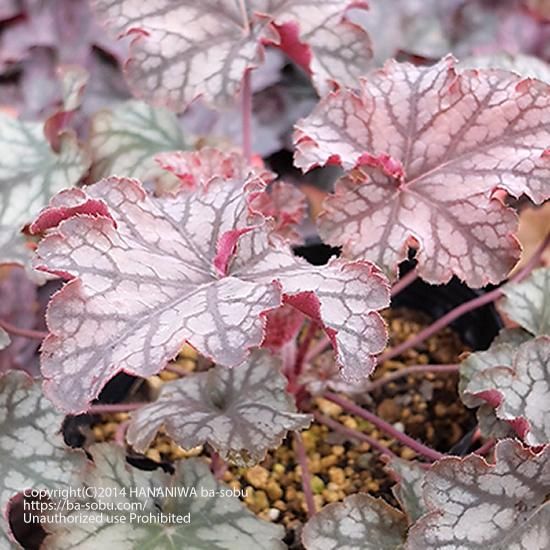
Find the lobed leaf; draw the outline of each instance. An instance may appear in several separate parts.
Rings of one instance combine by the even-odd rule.
[[[489,350],[470,354],[461,364],[458,390],[461,399],[467,407],[478,407],[477,416],[482,437],[493,437],[499,439],[514,436],[515,432],[510,424],[498,418],[494,408],[481,398],[474,395],[467,390],[470,382],[492,368],[508,364],[519,346],[531,339],[531,335],[522,329],[503,329],[493,341]]]
[[[363,8],[365,3],[346,0],[321,0],[312,4],[310,0],[251,0],[244,3],[209,0],[198,3],[187,0],[168,1],[162,0],[146,5],[139,0],[94,0],[93,4],[98,13],[117,33],[135,36],[126,73],[132,87],[148,101],[180,111],[199,95],[211,102],[221,105],[230,103],[239,88],[245,72],[263,61],[263,43],[281,45],[287,52],[311,70],[318,87],[325,89],[329,80],[350,81],[364,70],[370,58],[370,46],[365,31],[345,20],[345,9],[352,4]]]
[[[493,359],[494,365],[473,377],[464,390],[465,394],[486,402],[496,409],[496,417],[509,423],[526,443],[536,446],[550,443],[550,336],[541,336],[525,343],[508,355]],[[502,353],[501,346],[496,353]]]
[[[78,471],[86,461],[84,453],[68,449],[64,444],[60,431],[63,420],[63,415],[55,411],[51,403],[44,397],[38,384],[34,384],[28,376],[20,372],[13,372],[0,377],[0,503],[2,507],[0,545],[4,548],[11,548],[13,537],[7,521],[11,500],[19,493],[28,489],[56,489],[70,487]]]
[[[379,549],[396,550],[402,548],[407,530],[407,522],[403,513],[389,505],[380,498],[373,498],[369,494],[360,493],[346,497],[344,501],[327,505],[307,522],[302,532],[302,542],[307,550],[381,550]]]
[[[517,441],[505,440],[498,443],[495,450],[496,464],[489,464],[478,455],[470,455],[463,459],[452,457],[440,459],[426,474],[425,485],[425,498],[430,512],[411,527],[406,548],[410,550],[426,550],[448,548],[484,548],[488,550],[500,550],[505,547],[521,550],[543,550],[548,547],[550,510],[547,497],[550,487],[550,446],[537,453],[525,448]]]
[[[297,413],[293,398],[285,392],[286,380],[279,371],[280,362],[266,351],[253,353],[246,364],[234,369],[215,367],[203,373],[192,374],[180,380],[164,385],[157,401],[140,409],[133,414],[127,433],[127,440],[137,451],[144,452],[153,440],[159,428],[163,427],[168,435],[184,448],[191,448],[208,443],[225,459],[242,466],[252,465],[262,460],[268,450],[280,446],[288,431],[305,429],[311,423],[311,416]]]
[[[518,283],[510,283],[503,287],[505,298],[500,305],[505,314],[513,321],[534,335],[550,335],[550,268],[541,268],[532,272],[526,280]]]
[[[98,502],[91,499],[81,503],[90,507],[67,513],[66,522],[54,523],[55,518],[46,526],[50,534],[44,541],[43,548],[55,550],[73,549],[92,550],[102,546],[124,550],[133,550],[137,548],[207,550],[239,550],[243,548],[260,548],[268,550],[281,550],[285,547],[281,541],[284,534],[282,527],[257,518],[235,497],[220,493],[229,489],[216,481],[205,464],[197,459],[180,461],[173,476],[158,472],[145,472],[129,466],[125,461],[124,451],[119,447],[101,443],[90,448],[96,465],[89,468],[81,478],[82,487],[95,487],[98,494],[105,494],[101,501],[105,506],[110,502],[116,506],[115,510],[96,511]],[[182,522],[162,518],[161,514],[173,514],[181,518]],[[191,519],[187,524],[183,520],[188,513]],[[154,496],[147,496],[147,491],[152,491]],[[76,516],[73,522],[69,521],[71,515]],[[115,516],[125,521],[115,521]],[[170,496],[170,491],[174,491],[175,496]]]
[[[127,101],[109,110],[100,112],[92,119],[89,141],[93,159],[90,178],[93,182],[111,175],[140,178],[145,181],[163,176],[167,180],[171,175],[160,169],[154,160],[155,155],[167,151],[185,149],[187,146],[177,117],[166,110],[152,107],[138,101]]]
[[[140,376],[149,376],[161,370],[167,361],[175,356],[185,341],[222,366],[236,366],[246,360],[249,349],[262,344],[266,312],[287,302],[319,322],[328,333],[336,349],[338,362],[349,377],[366,376],[374,366],[374,355],[382,350],[386,341],[385,326],[377,311],[389,303],[389,289],[383,276],[369,263],[336,261],[321,269],[293,256],[290,248],[267,234],[269,229],[249,210],[249,199],[264,188],[260,179],[253,175],[244,186],[242,179],[213,179],[207,184],[162,197],[148,196],[137,180],[110,178],[88,187],[74,206],[74,195],[61,194],[32,226],[41,229],[59,224],[38,246],[36,267],[72,279],[50,302],[47,319],[51,333],[43,343],[42,366],[46,391],[59,406],[71,412],[82,412],[109,379],[122,370]],[[62,207],[65,199],[71,206]]]
[[[47,203],[51,195],[65,187],[75,185],[87,169],[89,164],[84,152],[79,148],[74,135],[66,133],[61,136],[59,153],[54,152],[44,137],[42,124],[16,120],[0,113],[0,144],[3,154],[0,170],[0,262],[13,262],[24,263],[29,256],[21,230]]]
[[[448,57],[431,67],[420,67],[391,61],[381,70],[373,72],[360,81],[360,91],[342,89],[327,96],[309,117],[298,123],[296,135],[296,164],[304,169],[335,162],[350,170],[337,184],[335,194],[327,199],[319,224],[320,234],[328,244],[341,245],[346,257],[371,259],[388,272],[395,274],[398,263],[407,258],[409,248],[416,249],[419,274],[431,283],[447,282],[454,273],[474,288],[503,280],[519,256],[519,247],[513,235],[517,222],[515,214],[491,195],[499,188],[514,196],[527,195],[538,204],[550,196],[550,157],[547,152],[550,141],[550,86],[537,81],[526,80],[506,71],[472,70],[457,72],[452,58]]]

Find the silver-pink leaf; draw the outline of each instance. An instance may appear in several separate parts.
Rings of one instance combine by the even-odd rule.
[[[508,284],[503,287],[505,298],[500,306],[507,317],[534,335],[550,335],[550,268],[540,268],[533,271],[526,280]]]
[[[297,412],[293,399],[285,390],[287,382],[279,370],[280,362],[265,351],[253,354],[245,364],[234,369],[215,367],[206,372],[193,374],[176,381],[164,385],[157,401],[140,409],[133,414],[127,433],[127,440],[137,451],[145,452],[159,429],[163,426],[168,435],[182,447],[189,448],[208,443],[225,459],[242,466],[255,464],[264,458],[267,450],[278,447],[289,430],[299,430],[308,427],[312,417]]]
[[[411,527],[406,547],[409,550],[473,549],[500,550],[504,548],[513,548],[519,550],[547,550],[550,540],[550,504],[547,499],[550,488],[550,446],[546,447],[537,453],[523,447],[521,443],[511,440],[505,440],[498,443],[495,450],[496,464],[488,464],[481,456],[471,455],[463,459],[452,457],[442,459],[426,473],[424,492],[429,512]]]
[[[281,540],[285,533],[283,527],[256,517],[231,491],[226,485],[216,480],[206,463],[197,457],[179,461],[172,476],[158,470],[149,473],[127,464],[125,451],[119,446],[105,443],[92,445],[88,450],[94,461],[72,483],[71,488],[86,496],[75,500],[76,505],[68,506],[60,499],[53,499],[55,509],[43,519],[48,520],[44,526],[48,534],[40,548],[44,550],[91,550],[103,547],[124,550],[143,548],[159,549],[232,550],[240,549],[283,550],[287,547]],[[187,515],[191,520],[185,521]]]
[[[79,472],[87,463],[86,454],[81,450],[70,449],[65,445],[61,431],[64,415],[55,410],[50,401],[44,396],[38,383],[33,383],[30,377],[21,372],[12,372],[0,377],[0,409],[2,413],[0,420],[0,505],[2,512],[0,519],[0,547],[7,549],[20,548],[14,544],[12,528],[8,521],[9,511],[12,503],[11,499],[19,493],[30,489],[47,491],[67,489],[74,486]]]
[[[298,123],[296,163],[304,170],[329,163],[337,163],[351,171],[337,183],[335,195],[328,199],[319,223],[322,236],[329,244],[342,245],[346,256],[371,259],[390,273],[395,273],[397,264],[406,258],[409,248],[416,248],[419,274],[430,283],[447,282],[454,273],[473,287],[501,281],[519,257],[519,247],[513,234],[517,224],[516,215],[492,195],[499,188],[514,196],[526,195],[538,204],[550,196],[550,86],[500,70],[470,70],[456,72],[453,58],[448,57],[430,68],[392,61],[360,81],[360,91],[342,89],[327,96],[309,117]]]
[[[147,195],[137,180],[109,178],[84,189],[62,193],[32,226],[37,232],[50,228],[47,237],[39,244],[35,265],[42,270],[73,279],[51,300],[47,318],[50,334],[43,344],[42,365],[46,392],[60,407],[72,412],[82,412],[110,378],[121,370],[141,376],[153,375],[175,356],[185,340],[221,365],[236,366],[246,359],[249,348],[261,345],[264,335],[265,313],[287,301],[324,326],[334,343],[338,360],[349,377],[366,376],[375,363],[373,355],[382,351],[386,340],[385,325],[376,311],[388,305],[389,293],[386,279],[370,264],[363,262],[346,263],[338,260],[322,270],[294,256],[288,246],[269,237],[268,226],[262,225],[257,214],[251,217],[248,198],[261,190],[261,182],[253,176],[244,186],[242,180],[213,179],[209,183],[160,198]]]
[[[358,493],[347,497],[343,502],[336,502],[326,506],[306,523],[302,535],[302,541],[306,550],[398,550],[403,547],[407,526],[407,522],[404,514],[380,498],[375,498],[365,493]]]
[[[17,263],[25,263],[30,256],[21,231],[24,225],[30,222],[54,193],[65,187],[76,184],[89,167],[89,160],[72,133],[67,132],[60,135],[58,152],[54,151],[44,136],[44,124],[22,121],[0,114],[0,145],[2,149],[2,162],[0,168],[0,262]]]
[[[540,336],[527,342],[505,354],[503,352],[504,346],[495,346],[495,350],[484,351],[484,355],[498,355],[492,359],[494,365],[479,372],[470,380],[464,390],[465,396],[486,402],[494,408],[497,418],[510,424],[522,439],[527,443],[534,446],[550,443],[550,336]]]
[[[367,34],[359,27],[345,20],[345,9],[351,5],[364,8],[366,3],[348,0],[319,0],[313,4],[310,0],[250,0],[246,2],[211,0],[197,2],[190,0],[157,0],[147,3],[137,0],[92,0],[96,10],[109,26],[121,34],[135,35],[127,75],[132,87],[145,99],[180,111],[199,95],[212,103],[228,104],[239,89],[244,72],[263,61],[263,43],[280,44],[289,54],[313,73],[314,79],[320,89],[324,91],[331,80],[350,82],[367,68],[371,52]]]

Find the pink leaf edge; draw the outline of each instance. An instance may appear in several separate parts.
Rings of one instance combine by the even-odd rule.
[[[217,178],[197,187],[158,197],[147,194],[137,180],[111,177],[83,189],[55,196],[50,210],[40,213],[35,228],[47,231],[38,247],[34,267],[72,280],[53,297],[46,314],[50,334],[43,343],[42,366],[46,392],[57,405],[69,412],[82,412],[110,378],[121,371],[145,377],[160,371],[186,341],[206,356],[225,366],[238,366],[248,357],[248,350],[259,346],[265,337],[266,314],[286,302],[318,321],[330,337],[344,376],[353,379],[367,376],[375,364],[374,356],[382,351],[386,343],[386,326],[377,311],[389,305],[389,283],[374,265],[361,261],[348,263],[338,259],[319,269],[294,256],[287,244],[270,233],[270,228],[250,206],[250,197],[260,192],[261,183],[253,175],[247,180]]]

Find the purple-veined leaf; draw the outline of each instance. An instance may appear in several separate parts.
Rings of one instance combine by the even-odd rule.
[[[161,169],[154,160],[154,156],[159,153],[187,148],[178,118],[172,113],[164,109],[152,107],[138,101],[128,101],[109,110],[102,111],[95,115],[92,121],[89,140],[92,156],[91,180],[95,181],[111,175],[139,178],[148,181],[161,177],[171,180],[163,184],[169,186],[174,179],[173,175]]]
[[[159,428],[163,426],[167,434],[183,448],[191,448],[208,443],[225,459],[242,466],[252,465],[262,460],[269,449],[279,447],[288,431],[306,429],[311,421],[311,417],[297,412],[293,399],[285,390],[287,381],[279,371],[280,361],[265,351],[257,351],[244,364],[234,369],[215,367],[203,373],[192,374],[180,380],[165,384],[157,401],[140,409],[133,414],[127,433],[127,440],[137,451],[144,452],[153,440]]]
[[[470,354],[461,364],[460,369],[460,377],[458,389],[460,397],[466,406],[471,407],[475,407],[481,405],[483,401],[468,394],[466,389],[471,381],[477,376],[487,370],[509,362],[516,350],[523,344],[531,340],[532,336],[527,332],[521,329],[503,329],[493,341],[489,349],[485,351],[481,351]]]
[[[505,298],[499,306],[509,318],[534,335],[550,335],[550,268],[541,268],[532,272],[526,280],[521,282],[508,284],[503,287]]]
[[[505,440],[498,443],[495,450],[496,462],[493,466],[477,455],[471,455],[463,459],[453,457],[441,459],[426,474],[424,494],[430,512],[410,528],[406,549],[410,550],[471,549],[500,550],[504,548],[512,548],[520,550],[545,550],[550,540],[550,506],[547,496],[550,489],[550,446],[537,453],[523,447],[519,442]]]
[[[495,352],[502,357],[493,358],[493,366],[482,371],[472,378],[464,390],[464,394],[486,402],[495,408],[496,417],[509,423],[525,442],[533,446],[550,443],[550,336],[540,336],[525,343],[506,356],[502,356],[502,345]],[[491,350],[483,353],[491,354]]]
[[[137,0],[92,0],[102,19],[118,33],[134,35],[127,75],[132,87],[144,98],[154,103],[165,105],[179,111],[198,96],[217,104],[229,104],[239,88],[245,71],[260,64],[263,58],[263,43],[280,44],[289,54],[309,68],[319,89],[326,89],[328,81],[334,80],[350,82],[365,70],[370,59],[370,45],[366,34],[361,28],[344,19],[347,6],[364,7],[365,3],[346,0],[321,0],[314,3],[309,0],[252,0],[245,2],[223,2],[219,0],[210,0],[199,3],[188,0],[157,0],[149,5]]]
[[[328,198],[319,221],[320,233],[329,244],[342,245],[345,256],[367,258],[394,274],[397,264],[406,258],[409,247],[417,249],[418,272],[426,280],[433,283],[447,282],[454,273],[474,288],[503,280],[519,257],[519,247],[513,233],[517,224],[516,214],[491,195],[499,188],[514,196],[525,194],[538,204],[550,196],[550,86],[503,71],[479,70],[456,71],[453,58],[449,57],[428,68],[390,62],[381,70],[373,72],[361,80],[359,92],[343,89],[327,96],[309,117],[298,123],[296,135],[297,150],[296,162],[304,170],[331,162],[352,170],[338,181],[335,194]]]
[[[322,326],[329,338],[335,352],[337,365],[341,368],[340,373],[348,381],[356,381],[366,378],[376,365],[375,355],[383,350],[387,344],[385,324],[377,311],[389,305],[387,280],[374,265],[363,261],[349,262],[333,258],[326,266],[313,266],[291,254],[288,246],[272,236],[257,231],[244,234],[239,243],[239,252],[233,260],[232,268],[248,280],[260,283],[275,280],[284,290],[283,300],[302,312]]]
[[[423,488],[426,471],[417,463],[399,458],[395,457],[390,460],[385,469],[397,479],[397,483],[392,487],[392,491],[396,499],[407,517],[409,523],[413,523],[426,513],[426,507],[424,501]]]
[[[33,383],[28,376],[20,372],[13,372],[0,377],[0,504],[2,508],[0,535],[0,547],[13,548],[12,536],[7,520],[11,499],[19,493],[28,489],[63,489],[73,485],[75,476],[86,461],[85,453],[70,449],[65,446],[61,432],[63,415],[54,410],[53,406],[43,395],[39,384]]]
[[[2,164],[0,168],[0,262],[13,262],[24,263],[28,256],[21,230],[25,224],[29,223],[54,193],[63,188],[77,183],[88,167],[88,160],[71,133],[65,133],[60,136],[60,148],[58,153],[54,152],[45,138],[42,124],[19,121],[0,113],[0,146],[2,150]]]
[[[0,319],[4,320],[19,328],[26,329],[36,329],[38,320],[39,308],[36,285],[28,278],[23,268],[18,266],[1,266],[0,271]],[[19,336],[13,336],[5,347],[0,346],[0,376],[11,370],[22,370],[31,376],[36,377],[39,373],[39,364],[38,353],[39,341]]]
[[[90,448],[94,461],[80,478],[81,488],[94,487],[93,493],[103,497],[79,501],[81,508],[65,514],[65,522],[55,523],[55,513],[45,527],[50,534],[41,548],[45,550],[65,550],[71,549],[92,550],[100,547],[133,550],[137,548],[165,549],[178,548],[202,550],[239,550],[245,548],[256,548],[270,550],[283,550],[284,529],[256,517],[236,497],[231,495],[229,488],[215,480],[205,463],[197,459],[180,460],[173,476],[158,471],[148,472],[136,469],[126,463],[124,451],[118,446],[99,444]],[[117,522],[114,517],[125,519]],[[147,496],[150,490],[155,496]],[[113,508],[105,509],[109,503]]]
[[[497,418],[495,409],[483,399],[474,395],[467,390],[470,383],[478,377],[483,378],[483,373],[493,368],[505,365],[509,365],[514,354],[518,347],[533,338],[528,332],[521,329],[503,329],[493,341],[489,350],[473,353],[463,361],[460,368],[459,391],[460,398],[467,407],[478,407],[476,412],[481,433],[485,438],[492,437],[499,439],[512,436],[516,433],[511,425],[505,421]]]
[[[348,378],[367,376],[386,343],[385,326],[377,311],[389,304],[388,282],[372,265],[365,262],[348,263],[338,260],[321,269],[293,256],[290,247],[268,234],[269,226],[261,224],[257,213],[251,216],[248,199],[264,189],[261,180],[254,174],[245,185],[242,179],[218,179],[162,197],[148,196],[137,180],[110,178],[81,190],[60,194],[49,209],[44,210],[32,227],[36,232],[60,224],[39,244],[35,265],[41,270],[73,278],[52,300],[46,316],[51,333],[43,343],[42,366],[46,391],[59,406],[71,412],[82,412],[110,378],[121,370],[145,377],[160,371],[168,360],[175,356],[185,341],[220,365],[235,366],[245,361],[249,349],[262,344],[266,312],[287,302],[319,322],[330,336],[339,362]]]
[[[479,55],[466,58],[461,61],[457,66],[461,69],[502,69],[514,72],[525,78],[535,78],[550,84],[550,65],[538,57],[522,54],[511,55],[505,52],[490,55]]]
[[[359,493],[348,497],[342,502],[333,503],[326,506],[306,523],[302,535],[302,542],[307,550],[381,550],[399,550],[403,546],[407,528],[407,522],[403,513],[389,505],[380,498],[374,498],[367,494]]]

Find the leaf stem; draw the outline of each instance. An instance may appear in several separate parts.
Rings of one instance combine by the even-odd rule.
[[[252,111],[253,107],[252,102],[251,71],[252,70],[248,69],[244,73],[242,85],[242,102],[241,106],[242,112],[242,130],[243,154],[248,163],[250,163],[252,158],[252,147],[251,143],[252,135]]]
[[[370,422],[383,431],[404,445],[412,449],[419,454],[433,461],[438,460],[445,455],[427,446],[396,429],[396,428],[373,413],[357,405],[351,401],[336,394],[329,392],[325,392],[322,396],[338,405],[351,413],[364,419]]]
[[[86,412],[86,414],[105,414],[121,412],[130,412],[138,409],[146,405],[146,402],[139,402],[137,403],[127,403],[105,404],[99,404],[91,405]]]
[[[178,375],[182,377],[183,377],[187,376],[188,372],[183,369],[176,364],[169,364],[165,366],[164,370]]]
[[[318,342],[312,345],[305,355],[304,362],[308,363],[314,359],[330,347],[330,341],[327,335],[323,334]]]
[[[124,421],[126,422],[121,422],[116,429],[114,436],[114,440],[116,444],[124,448],[126,447],[126,443],[125,436],[129,423],[129,421]]]
[[[457,364],[451,364],[435,365],[429,364],[427,365],[418,365],[408,366],[374,381],[367,386],[366,391],[371,392],[382,387],[388,383],[410,375],[429,373],[435,373],[458,372],[461,366]]]
[[[299,345],[294,366],[294,376],[297,378],[301,374],[307,353],[309,349],[317,331],[317,324],[313,322],[310,322],[307,328],[303,338]]]
[[[313,411],[316,422],[324,424],[334,431],[339,432],[350,438],[367,443],[372,447],[379,451],[382,454],[394,458],[398,457],[391,450],[380,443],[380,442],[361,431],[350,428],[322,414],[317,411]]]
[[[4,320],[0,320],[0,327],[10,334],[17,336],[29,338],[31,339],[42,340],[48,336],[47,332],[28,329],[19,328]]]
[[[502,286],[464,303],[458,306],[408,340],[382,354],[378,360],[378,364],[398,356],[409,349],[413,348],[423,342],[434,334],[446,327],[452,322],[463,315],[494,301],[503,296]],[[511,283],[519,282],[528,276],[533,269],[537,266],[544,251],[550,243],[550,232],[523,268],[513,277],[508,281]]]
[[[221,480],[227,470],[227,464],[217,451],[212,450],[211,455],[211,462],[210,467],[212,473],[216,479]]]
[[[391,291],[391,297],[393,298],[416,280],[418,276],[416,269],[412,269],[412,270],[402,277],[392,286]]]
[[[311,483],[311,475],[307,461],[307,456],[301,433],[294,431],[294,439],[296,456],[301,469],[301,474],[302,486],[307,509],[308,518],[311,518],[316,512],[316,507],[313,495]]]
[[[485,456],[487,453],[491,451],[494,446],[495,446],[496,442],[496,441],[492,438],[488,440],[482,445],[477,449],[473,451],[473,453],[481,456]]]
[[[246,35],[249,35],[251,30],[250,23],[247,10],[246,7],[245,0],[239,0],[239,5],[243,21],[243,27]]]

